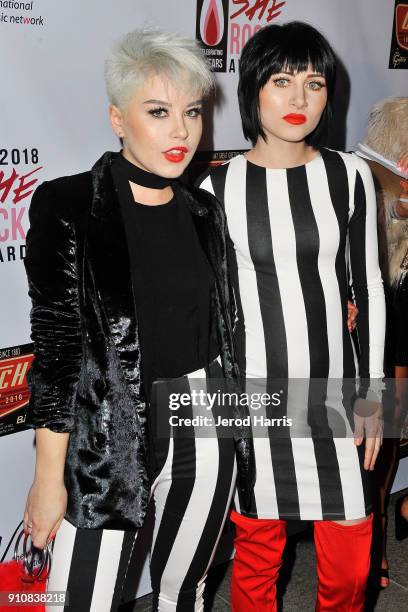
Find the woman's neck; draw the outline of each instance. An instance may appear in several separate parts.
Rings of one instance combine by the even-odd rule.
[[[122,153],[123,158],[133,166],[127,166],[131,170],[133,168],[136,172],[129,172],[129,176],[128,178],[134,200],[141,204],[154,206],[168,203],[172,198],[174,194],[168,180],[150,173],[148,176],[141,174],[141,180],[149,179],[150,178],[153,183],[157,183],[154,187],[150,187],[148,182],[144,185],[137,182],[138,173],[137,171],[138,167],[143,173],[147,173],[143,169],[139,167],[136,161],[125,146]]]
[[[257,142],[253,149],[245,155],[248,160],[258,165],[270,168],[289,168],[299,166],[309,162],[318,156],[318,152],[304,141],[298,142],[290,142],[275,138],[272,136],[268,135],[268,142],[265,142],[262,137],[259,137]]]
[[[173,195],[173,189],[169,186],[162,189],[151,189],[137,184],[129,180],[129,185],[130,185],[135,202],[146,205],[154,206],[168,203],[172,199]]]

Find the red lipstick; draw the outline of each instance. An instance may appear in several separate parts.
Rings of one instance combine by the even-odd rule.
[[[301,114],[289,114],[283,117],[283,119],[289,123],[293,125],[300,125],[306,122],[307,119],[305,115]]]
[[[188,151],[187,147],[181,146],[183,147],[173,147],[164,152],[163,153],[166,159],[171,162],[175,163],[179,163],[184,160],[185,156],[185,155]]]

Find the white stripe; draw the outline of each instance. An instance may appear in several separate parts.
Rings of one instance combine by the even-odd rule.
[[[266,418],[266,407],[262,405],[259,409],[251,411],[251,423],[252,427],[254,448],[257,470],[254,492],[257,514],[257,518],[279,518],[279,514],[274,477],[268,428],[254,425],[253,424],[253,416]],[[266,378],[261,378],[257,379],[247,379],[247,383],[246,392],[253,397],[266,393],[267,389]]]
[[[101,544],[98,558],[98,562],[90,608],[90,612],[109,612],[114,592],[117,575],[121,554],[124,535],[124,531],[114,530],[108,530],[104,529],[102,535]]]
[[[345,520],[357,519],[366,516],[364,495],[358,453],[352,438],[334,438],[334,442],[339,463],[345,514]]]
[[[238,270],[239,285],[241,289],[241,300],[245,325],[246,349],[246,371],[247,377],[266,377],[267,373],[265,344],[263,324],[259,300],[256,274],[249,250],[246,205],[246,159],[241,155],[235,158],[230,162],[225,183],[225,207],[228,223],[229,233],[235,247]]]
[[[215,195],[212,183],[210,176],[207,176],[203,182],[201,183],[199,187],[209,192],[214,195]]]
[[[67,587],[76,533],[77,529],[64,518],[55,537],[53,550],[52,567],[47,588],[48,592],[55,591],[66,591]],[[53,606],[46,606],[47,612],[54,612],[63,611],[64,606]]]
[[[313,441],[310,436],[309,438],[291,438],[292,449],[294,460],[299,500],[300,516],[300,520],[318,520],[323,518],[322,511],[320,489]]]
[[[262,384],[254,378],[266,379],[267,372],[265,338],[255,269],[249,250],[246,203],[246,178],[247,166],[245,158],[241,155],[235,158],[230,162],[225,183],[225,206],[230,236],[234,244],[238,270],[239,285],[242,289],[240,295],[245,325],[246,368],[247,386]],[[254,491],[256,501],[258,516],[278,517],[278,513],[274,477],[269,439],[255,435],[254,440],[255,460],[258,467]]]
[[[156,516],[152,541],[152,546],[151,548],[153,551],[160,526],[161,519],[172,482],[172,470],[174,447],[173,434],[171,429],[167,457],[162,469],[152,485],[150,496],[154,496],[155,508],[155,516]],[[157,490],[159,484],[160,482],[160,488]]]
[[[212,505],[217,482],[219,463],[219,452],[218,441],[214,430],[214,436],[209,438],[195,438],[196,470],[194,485],[190,498],[174,543],[161,578],[159,600],[159,612],[175,612],[178,592],[191,564],[196,551],[197,545],[201,537]],[[197,588],[197,599],[194,610],[200,612],[204,609],[202,595],[204,583]],[[189,381],[191,388],[195,388],[193,379]]]
[[[274,258],[282,305],[285,326],[288,356],[288,379],[298,379],[292,381],[286,415],[294,421],[293,432],[307,429],[310,436],[310,428],[307,428],[308,394],[299,393],[303,382],[299,379],[307,379],[310,375],[309,342],[307,320],[302,289],[298,271],[296,251],[296,238],[290,204],[286,170],[267,170],[267,184],[268,200]],[[321,507],[321,501],[319,481],[313,443],[310,438],[293,437],[291,441],[293,454],[301,518],[309,516],[309,508],[314,508],[315,514]],[[295,393],[297,401],[293,401]],[[296,392],[296,384],[299,388]]]
[[[354,156],[358,164],[357,168],[361,177],[365,191],[366,203],[365,246],[366,268],[369,314],[369,367],[370,377],[375,378],[381,378],[385,375],[383,371],[385,324],[385,304],[383,286],[378,257],[377,224],[377,208],[374,184],[371,172],[366,162]]]
[[[294,378],[310,377],[309,347],[307,321],[304,303],[304,299],[298,272],[296,252],[296,240],[288,192],[287,176],[285,170],[267,170],[267,188],[270,223],[272,231],[272,242],[275,265],[281,298],[284,320],[288,354],[288,376]]]
[[[339,248],[340,234],[337,217],[331,202],[330,192],[324,163],[321,159],[319,163],[306,165],[307,176],[310,198],[319,236],[318,270],[325,301],[329,357],[329,378],[343,378],[343,334],[342,305],[336,269],[336,257]]]

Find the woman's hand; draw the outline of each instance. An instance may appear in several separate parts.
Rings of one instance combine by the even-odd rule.
[[[356,446],[360,446],[365,438],[364,470],[373,470],[382,444],[384,427],[383,418],[383,408],[381,403],[359,398],[354,405],[354,441]]]
[[[356,327],[356,321],[358,313],[358,309],[355,305],[354,303],[349,300],[347,304],[348,310],[348,317],[347,324],[349,332],[353,331]]]
[[[397,164],[397,168],[403,172],[408,172],[408,151],[406,151],[400,158]]]
[[[33,545],[37,548],[42,549],[53,539],[65,515],[67,504],[67,492],[63,481],[59,481],[43,480],[45,481],[34,480],[28,495],[24,517],[24,532],[30,534]]]

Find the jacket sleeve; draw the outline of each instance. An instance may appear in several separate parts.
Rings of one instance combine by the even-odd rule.
[[[25,263],[29,288],[29,295],[32,301],[31,318],[31,337],[34,344],[34,360],[28,375],[29,386],[31,394],[26,423],[33,428],[47,428],[56,432],[70,432],[74,430],[74,409],[76,390],[81,366],[82,350],[78,292],[78,284],[75,234],[73,224],[67,212],[62,210],[61,202],[64,198],[58,198],[53,183],[44,183],[38,187],[33,196],[30,208],[30,228],[27,235],[27,252]]]
[[[359,311],[357,329],[360,353],[360,378],[380,379],[384,376],[383,371],[385,327],[385,304],[382,278],[378,258],[377,223],[377,210],[374,184],[369,166],[362,160],[354,156],[356,163],[354,194],[354,207],[349,224],[349,261],[354,298]]]

